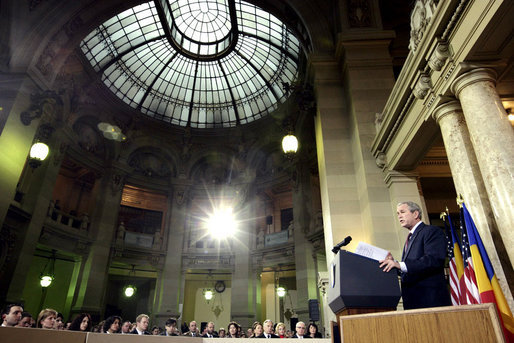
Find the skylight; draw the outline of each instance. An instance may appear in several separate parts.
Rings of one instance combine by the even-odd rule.
[[[82,51],[104,83],[113,93],[128,105],[150,117],[176,125],[200,128],[232,127],[254,121],[266,115],[277,108],[278,104],[285,101],[286,95],[282,87],[283,82],[295,82],[301,49],[299,42],[281,21],[269,13],[249,3],[238,0],[156,0],[133,7],[109,19],[84,38],[80,45]]]

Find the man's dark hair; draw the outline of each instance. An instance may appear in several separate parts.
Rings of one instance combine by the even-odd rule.
[[[32,318],[32,316],[29,312],[25,311],[23,311],[22,314],[22,319],[26,317]]]
[[[177,322],[178,321],[174,318],[170,318],[165,322],[165,326],[176,326]]]
[[[17,306],[21,307],[23,308],[21,304],[13,303],[11,304],[9,304],[4,307],[0,315],[0,316],[7,315],[10,313],[12,307]]]

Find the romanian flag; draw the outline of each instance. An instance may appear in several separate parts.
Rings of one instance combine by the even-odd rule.
[[[448,214],[449,233],[448,238],[449,244],[448,251],[449,257],[450,281],[451,295],[452,305],[460,305],[462,300],[460,285],[460,280],[463,280],[464,276],[464,265],[462,256],[460,248],[460,243],[454,228],[452,224],[450,216]]]
[[[464,204],[462,204],[465,224],[468,235],[471,255],[480,297],[480,303],[495,303],[499,312],[502,323],[505,336],[507,342],[514,343],[514,319],[497,279],[493,268],[475,225],[470,214]]]

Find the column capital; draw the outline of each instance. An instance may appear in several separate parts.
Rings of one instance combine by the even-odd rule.
[[[460,94],[463,89],[472,84],[479,82],[489,81],[495,84],[497,78],[497,74],[495,70],[488,68],[477,68],[463,74],[456,78],[453,82],[451,86],[451,91],[458,99]]]
[[[392,184],[397,183],[416,183],[419,176],[418,174],[409,172],[402,172],[394,170],[388,170],[384,179],[388,188],[390,188]]]
[[[454,100],[447,102],[440,105],[433,111],[432,116],[435,121],[440,125],[440,120],[441,122],[442,118],[448,115],[453,113],[457,113],[462,114],[462,108],[459,101],[455,100]]]

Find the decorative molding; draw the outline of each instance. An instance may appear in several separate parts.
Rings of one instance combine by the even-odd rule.
[[[449,57],[451,56],[450,52],[449,45],[448,43],[438,43],[436,47],[432,53],[428,61],[428,64],[432,70],[436,71],[440,71],[446,62]]]
[[[387,163],[387,157],[385,153],[381,152],[379,152],[375,160],[376,164],[379,168],[383,168]]]
[[[357,28],[372,27],[372,8],[369,0],[350,0],[348,6],[348,21],[351,28]]]
[[[414,96],[418,99],[421,100],[425,98],[429,91],[432,87],[432,84],[430,76],[426,73],[421,73],[416,82],[413,91]]]
[[[383,122],[384,116],[383,112],[377,113],[379,112],[375,113],[375,121],[374,121],[376,133],[378,134],[379,133]]]

